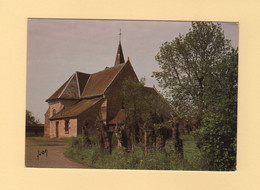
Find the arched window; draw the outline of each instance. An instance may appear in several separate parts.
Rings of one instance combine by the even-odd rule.
[[[52,115],[53,117],[56,113],[56,110],[54,109],[53,108]]]

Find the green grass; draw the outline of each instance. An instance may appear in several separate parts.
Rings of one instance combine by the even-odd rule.
[[[41,137],[26,137],[27,139],[34,140],[39,140],[49,142],[60,142],[65,143],[69,142],[69,139],[53,139]]]
[[[203,158],[201,153],[196,144],[196,139],[191,135],[182,135],[181,138],[183,139],[184,155],[185,158],[191,167],[190,170],[205,170]]]
[[[184,147],[184,159],[180,159],[171,151],[172,149],[171,141],[168,141],[165,148],[167,152],[156,152],[150,151],[147,156],[144,156],[143,150],[140,146],[135,148],[135,152],[126,154],[121,149],[117,147],[113,148],[112,154],[105,153],[101,151],[99,147],[95,145],[90,148],[82,148],[81,143],[81,137],[71,138],[69,145],[66,151],[65,155],[79,162],[87,165],[91,168],[114,169],[138,169],[161,170],[203,170],[203,163],[201,155],[196,145],[196,141],[191,135],[182,136]]]

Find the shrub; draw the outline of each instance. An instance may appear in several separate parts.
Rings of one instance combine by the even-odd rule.
[[[87,165],[91,168],[110,169],[137,169],[160,170],[198,170],[202,169],[201,165],[201,156],[198,149],[195,145],[194,139],[190,136],[185,136],[188,140],[184,142],[184,154],[189,158],[185,160],[179,159],[173,152],[172,154],[171,142],[167,142],[165,149],[165,151],[157,152],[150,150],[147,156],[144,156],[143,147],[140,145],[136,147],[134,153],[125,153],[121,148],[115,147],[112,152],[112,154],[102,152],[100,148],[96,145],[94,145],[90,148],[83,148],[81,142],[81,136],[70,139],[68,147],[66,151],[66,156],[71,158],[79,162]]]

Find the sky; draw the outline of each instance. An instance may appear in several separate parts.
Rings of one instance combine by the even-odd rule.
[[[117,50],[119,41],[119,33],[121,28],[121,42],[125,59],[129,58],[132,65],[139,79],[142,77],[146,77],[146,86],[158,86],[156,79],[151,77],[153,71],[160,71],[159,67],[155,59],[161,45],[167,41],[171,41],[180,34],[184,34],[188,32],[191,27],[191,22],[158,21],[134,21],[112,20],[73,20],[51,19],[28,19],[27,48],[27,80],[26,109],[30,110],[36,118],[42,123],[44,122],[44,114],[48,108],[48,103],[44,101],[51,96],[75,71],[78,71],[90,74],[102,70],[106,67],[110,67],[114,65]],[[238,47],[238,23],[224,22],[226,23],[220,23],[224,32],[226,38],[231,40],[232,47]]]

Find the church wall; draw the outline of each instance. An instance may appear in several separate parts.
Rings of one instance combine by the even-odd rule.
[[[55,109],[56,113],[57,113],[63,109],[65,105],[66,106],[69,106],[74,104],[78,102],[78,100],[57,100],[59,101],[49,102],[49,107],[46,113],[45,114],[45,119],[44,132],[44,136],[48,138],[55,138],[56,132],[55,130],[53,133],[53,129],[51,131],[51,121],[48,119],[53,116],[53,112]],[[55,135],[53,134],[55,132]]]
[[[64,106],[60,101],[56,101],[58,102],[51,102],[49,105],[50,113],[50,117],[54,116],[53,115],[53,111],[55,110],[57,114],[60,110],[62,110]]]
[[[86,119],[88,123],[89,134],[95,134],[97,133],[97,129],[95,127],[95,123],[97,118],[100,114],[101,109],[101,105],[102,105],[104,101],[102,100],[95,105],[85,112],[84,112],[78,116],[78,127],[77,131],[78,135],[81,134],[82,134],[82,127],[84,126]]]
[[[107,104],[107,122],[108,122],[114,118],[118,112],[122,107],[123,96],[122,93],[122,88],[125,80],[129,78],[131,78],[134,80],[138,80],[134,71],[131,65],[128,62],[118,75],[113,82],[109,87],[106,92],[106,94],[105,94],[108,101]]]
[[[68,132],[65,131],[65,121],[67,120],[56,120],[50,121],[50,138],[65,138],[69,138],[73,136],[77,136],[77,119],[67,119],[69,123]],[[58,122],[58,137],[56,135],[56,122]]]
[[[57,113],[63,109],[65,105],[66,106],[70,106],[79,102],[78,100],[57,100],[59,101],[51,102],[49,103],[50,113],[50,117],[54,116],[53,115],[53,111],[55,108],[56,113]]]

